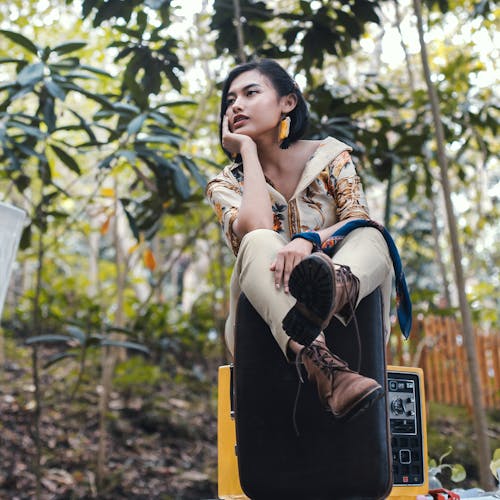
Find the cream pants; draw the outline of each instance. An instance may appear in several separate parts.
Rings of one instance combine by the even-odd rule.
[[[286,347],[290,338],[282,328],[282,320],[296,302],[293,296],[284,292],[282,287],[276,289],[274,282],[274,273],[270,271],[271,264],[275,258],[277,251],[287,244],[287,240],[274,231],[266,229],[258,229],[246,234],[242,240],[231,279],[230,292],[230,309],[225,330],[226,341],[230,352],[234,354],[234,337],[237,305],[240,294],[244,293],[252,305],[269,326],[273,335],[286,357]],[[360,280],[359,302],[380,286],[382,291],[384,330],[387,341],[390,330],[390,300],[392,285],[393,267],[385,241],[378,229],[368,227],[355,229],[340,243],[332,260],[336,264],[349,266],[352,273]],[[337,315],[340,321],[345,325],[345,319]]]

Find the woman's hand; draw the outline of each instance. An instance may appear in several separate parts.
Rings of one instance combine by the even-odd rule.
[[[275,286],[278,290],[283,282],[284,292],[289,294],[289,289],[288,285],[290,275],[294,267],[304,258],[311,254],[313,247],[312,242],[298,237],[290,242],[280,250],[278,252],[275,259],[269,268],[274,274]]]
[[[222,144],[223,148],[230,152],[234,157],[238,154],[242,154],[243,150],[247,147],[256,147],[254,142],[249,136],[242,134],[234,133],[230,131],[229,126],[229,120],[226,114],[223,119],[222,128]]]

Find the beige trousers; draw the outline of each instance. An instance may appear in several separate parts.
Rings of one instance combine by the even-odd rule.
[[[230,309],[225,330],[226,342],[231,353],[234,354],[234,337],[237,305],[240,294],[243,292],[253,306],[268,325],[274,337],[285,355],[289,337],[282,327],[282,320],[296,302],[293,296],[284,292],[282,287],[276,289],[274,282],[274,273],[270,271],[270,267],[275,258],[277,251],[289,242],[273,230],[259,229],[246,234],[242,240],[232,275],[230,289]],[[376,228],[365,227],[352,230],[339,245],[332,260],[336,264],[349,266],[352,273],[361,281],[358,302],[380,286],[382,291],[384,330],[387,340],[390,329],[390,301],[392,285],[393,267],[384,238]],[[345,325],[345,319],[337,315],[340,321]]]

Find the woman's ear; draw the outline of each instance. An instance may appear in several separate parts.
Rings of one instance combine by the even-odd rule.
[[[287,95],[282,97],[281,100],[282,113],[286,114],[292,111],[296,106],[298,102],[298,101],[297,97],[295,93],[291,93]]]

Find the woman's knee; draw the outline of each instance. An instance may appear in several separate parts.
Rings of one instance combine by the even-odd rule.
[[[274,246],[279,247],[286,243],[284,239],[276,232],[270,229],[257,229],[247,233],[242,239],[239,251],[257,250]]]

